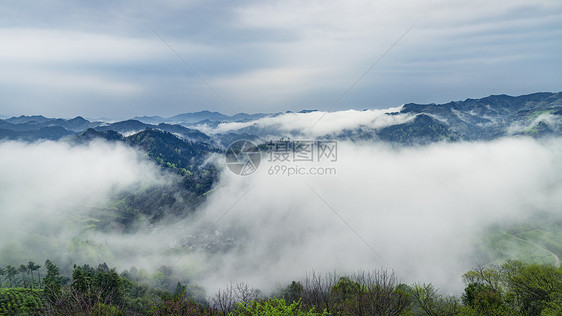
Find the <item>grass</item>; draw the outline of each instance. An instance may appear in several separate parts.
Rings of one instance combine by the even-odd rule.
[[[497,228],[483,236],[483,242],[485,250],[491,257],[493,261],[500,262],[509,259],[517,259],[529,263],[544,263],[551,264],[556,263],[552,253],[562,260],[562,215],[544,214],[538,214],[531,220]]]
[[[503,262],[509,259],[517,259],[527,263],[554,264],[555,260],[549,252],[520,239],[525,239],[518,236],[509,234],[503,231],[497,231],[487,235],[484,239],[484,244],[487,251],[492,257],[494,261]]]

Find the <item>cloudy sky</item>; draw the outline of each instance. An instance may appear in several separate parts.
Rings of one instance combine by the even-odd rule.
[[[562,2],[558,0],[482,0],[306,1],[126,1],[7,1],[0,2],[0,116],[40,114],[61,117],[74,116],[124,118],[140,115],[168,116],[205,109],[230,114],[237,112],[274,112],[305,109],[334,110],[396,107],[408,102],[444,102],[504,93],[517,95],[540,91],[561,92],[562,75]],[[339,103],[335,103],[381,56],[385,56],[349,92]],[[183,63],[173,50],[192,66],[196,73]]]

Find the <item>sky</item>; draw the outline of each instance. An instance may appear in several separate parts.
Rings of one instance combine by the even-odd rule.
[[[225,114],[292,111],[306,109],[333,110],[390,108],[407,103],[442,103],[497,94],[518,95],[541,91],[559,92],[562,81],[562,3],[558,0],[484,0],[306,1],[147,1],[143,0],[101,1],[7,1],[0,2],[0,116],[40,114],[51,117],[127,118],[144,115],[172,116],[181,113],[205,110],[217,111]]]

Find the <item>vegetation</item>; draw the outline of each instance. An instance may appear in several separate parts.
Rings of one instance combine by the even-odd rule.
[[[462,296],[442,296],[432,284],[417,284],[409,285],[400,283],[396,276],[385,271],[363,272],[341,276],[334,273],[322,274],[313,272],[301,281],[294,281],[285,288],[267,296],[245,283],[233,283],[215,293],[213,297],[206,299],[193,284],[182,285],[179,281],[175,285],[175,289],[171,290],[171,279],[163,274],[164,268],[152,276],[133,268],[120,274],[103,263],[96,268],[86,265],[73,267],[72,276],[68,278],[60,275],[59,269],[53,262],[46,260],[44,267],[47,271],[46,277],[39,281],[39,268],[34,264],[23,273],[11,265],[0,269],[2,284],[8,287],[0,288],[0,315],[190,315],[385,315],[560,315],[562,311],[562,269],[547,264],[529,264],[511,260],[497,266],[477,267],[463,275],[466,287]],[[24,282],[27,272],[30,278],[33,270],[37,278]],[[13,287],[14,283],[25,287]]]
[[[0,288],[0,315],[28,315],[38,311],[45,306],[46,302],[42,290],[34,290],[26,288]]]

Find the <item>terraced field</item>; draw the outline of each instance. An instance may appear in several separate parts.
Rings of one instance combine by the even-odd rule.
[[[36,290],[20,288],[0,288],[0,315],[31,315],[38,314],[39,309],[44,305],[43,290]]]

